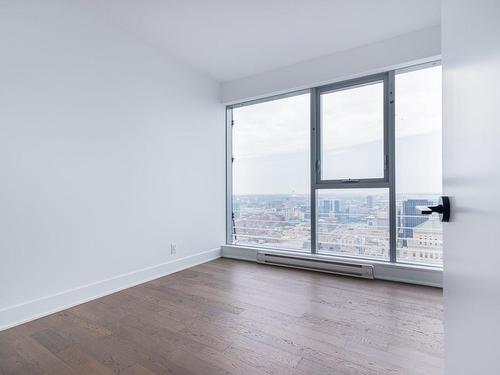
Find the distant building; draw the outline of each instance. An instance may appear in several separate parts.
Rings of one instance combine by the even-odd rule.
[[[340,202],[339,200],[335,200],[334,203],[334,211],[335,213],[339,213],[341,211]]]
[[[323,199],[323,211],[324,213],[328,213],[332,211],[333,209],[333,201],[329,199],[325,199],[324,201]]]
[[[384,228],[385,227],[389,228],[389,214],[387,209],[382,209],[378,211],[375,218],[375,225],[380,228]]]
[[[349,217],[348,212],[349,214],[349,207],[347,207],[343,212],[341,205],[341,201],[337,199],[333,201],[333,208],[335,215],[336,221],[339,223],[344,223],[344,224],[348,222]]]
[[[443,241],[442,224],[436,217],[432,217],[421,224],[413,228],[413,238],[407,239],[407,247],[398,249],[398,256],[402,258],[410,261],[441,264],[442,262],[443,251],[442,246]]]
[[[349,212],[350,214],[350,208],[348,207],[343,210],[343,211],[335,213],[336,217],[338,223],[345,224],[349,223],[350,221],[350,217]]]
[[[367,207],[371,209],[372,207],[373,209],[373,203],[374,199],[372,195],[368,195],[367,198]]]
[[[398,237],[405,239],[409,238],[413,238],[413,228],[427,221],[429,217],[421,214],[421,213],[417,208],[417,206],[428,206],[433,204],[433,202],[425,199],[408,199],[403,202],[401,216],[400,225],[398,229]]]

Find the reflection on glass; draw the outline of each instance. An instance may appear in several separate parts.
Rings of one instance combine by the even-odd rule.
[[[340,255],[389,260],[389,196],[388,189],[333,189],[331,190],[319,190],[317,194],[317,231],[318,253]]]
[[[441,77],[441,66],[397,74],[395,79],[396,89],[396,165],[397,261],[433,265],[442,265],[443,251],[442,244],[443,240],[442,225],[437,215],[421,215],[416,206],[436,205],[442,190],[442,148]]]
[[[384,127],[383,82],[377,82],[371,84],[325,93],[320,96],[322,142],[321,146],[322,162],[321,170],[323,180],[378,178],[384,178]]]
[[[310,252],[310,178],[309,157],[310,135],[310,94],[299,95],[233,109],[234,124],[233,129],[233,210],[234,214],[232,239],[233,243],[270,248],[278,248]]]

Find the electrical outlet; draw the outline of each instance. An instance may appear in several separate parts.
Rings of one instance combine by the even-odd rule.
[[[177,245],[175,243],[171,243],[170,250],[171,248],[171,255],[177,254],[176,253],[177,249]]]

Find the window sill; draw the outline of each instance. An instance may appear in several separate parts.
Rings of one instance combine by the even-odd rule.
[[[395,263],[365,259],[361,259],[302,253],[271,249],[250,247],[238,245],[221,245],[222,253],[222,257],[257,262],[257,252],[262,251],[270,252],[278,254],[291,254],[305,258],[318,258],[335,261],[348,261],[351,263],[368,264],[373,265],[375,279],[409,283],[442,288],[443,269],[439,267],[413,264]]]

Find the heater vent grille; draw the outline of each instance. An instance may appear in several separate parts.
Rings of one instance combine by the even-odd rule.
[[[372,265],[349,262],[338,261],[334,261],[318,258],[309,257],[311,258],[289,255],[285,255],[266,252],[257,252],[257,259],[258,263],[302,269],[314,271],[330,273],[351,276],[370,279],[374,279],[374,273]]]

